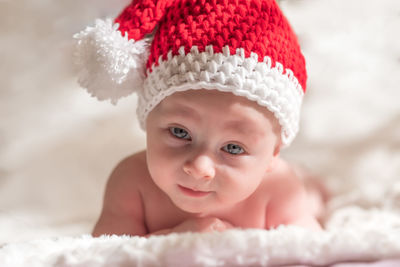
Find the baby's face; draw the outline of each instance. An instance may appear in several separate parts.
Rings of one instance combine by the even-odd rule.
[[[279,130],[276,122],[271,113],[267,112],[265,108],[243,97],[236,96],[231,93],[225,93],[214,90],[191,90],[177,93],[164,99],[149,115],[147,121],[147,159],[149,172],[156,185],[169,196],[173,203],[182,210],[193,213],[205,213],[220,210],[234,205],[250,196],[257,188],[268,171],[270,163],[279,151]]]

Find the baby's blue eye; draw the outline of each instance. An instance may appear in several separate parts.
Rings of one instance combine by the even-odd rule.
[[[177,127],[170,127],[169,130],[172,135],[180,139],[183,139],[190,140],[191,138],[188,132],[185,130],[181,128]]]
[[[234,155],[238,155],[244,153],[244,149],[238,145],[234,144],[228,144],[226,145],[222,148],[224,151]]]

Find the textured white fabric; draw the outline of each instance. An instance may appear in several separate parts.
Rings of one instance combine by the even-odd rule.
[[[73,36],[77,41],[75,57],[79,70],[79,77],[78,81],[82,87],[86,88],[91,95],[96,97],[100,100],[110,99],[115,104],[120,98],[128,95],[137,90],[139,90],[143,82],[145,71],[145,62],[148,56],[148,39],[138,40],[140,41],[128,40],[128,35],[122,36],[121,32],[117,30],[120,25],[112,23],[111,19],[103,20],[97,19],[94,27],[89,27]]]
[[[375,260],[400,257],[400,225],[396,228],[359,224],[358,227],[342,227],[331,231],[317,232],[296,227],[282,227],[269,231],[252,229],[244,230],[233,230],[204,234],[195,233],[173,234],[166,236],[156,236],[148,238],[121,236],[104,236],[96,239],[88,236],[38,240],[21,243],[9,244],[0,249],[0,260],[2,267],[37,266],[111,266],[213,266],[278,266],[294,264],[300,264],[325,266],[344,261],[353,261],[365,262]]]

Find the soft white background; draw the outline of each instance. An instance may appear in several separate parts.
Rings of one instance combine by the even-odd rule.
[[[90,231],[100,211],[104,184],[113,167],[123,157],[145,147],[145,138],[138,126],[135,116],[135,96],[124,99],[115,107],[106,102],[98,102],[76,85],[76,74],[72,62],[72,35],[99,17],[115,16],[129,0],[106,0],[0,0],[0,243],[43,237],[82,234]],[[367,208],[383,208],[388,197],[400,189],[400,0],[283,0],[281,5],[299,36],[307,61],[309,74],[308,91],[304,102],[300,133],[294,144],[284,152],[284,157],[303,165],[320,175],[337,196],[336,203],[361,205]],[[400,199],[390,206],[400,212]]]

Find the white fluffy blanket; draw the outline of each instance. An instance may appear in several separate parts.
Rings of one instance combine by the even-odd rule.
[[[146,238],[141,237],[113,236],[105,236],[95,239],[88,236],[83,236],[79,238],[71,238],[47,239],[9,245],[0,250],[0,257],[3,266],[9,267],[28,266],[276,266],[300,264],[307,265],[332,265],[350,261],[365,265],[369,262],[383,258],[392,259],[391,264],[400,264],[400,253],[399,223],[396,233],[384,228],[345,228],[327,232],[314,232],[295,227],[281,227],[273,231],[255,230],[232,230],[221,233],[198,234],[194,233],[176,234]]]
[[[274,231],[252,230],[237,230],[212,234],[184,234],[146,239],[135,237],[104,237],[96,240],[84,235],[89,233],[100,211],[104,184],[112,168],[121,158],[144,147],[145,139],[135,119],[135,97],[123,99],[117,107],[95,101],[76,85],[76,74],[71,63],[72,44],[71,36],[99,17],[115,15],[129,0],[108,1],[102,0],[17,1],[1,0],[0,6],[0,266],[73,266],[160,265],[229,266],[304,264],[328,264],[348,261],[393,260],[391,267],[400,256],[400,60],[400,39],[398,32],[400,25],[400,0],[323,0],[281,1],[282,6],[299,36],[307,61],[309,73],[308,91],[305,98],[300,134],[293,145],[283,153],[285,158],[306,167],[317,174],[333,193],[325,220],[326,231],[315,233],[293,227],[282,227]]]

